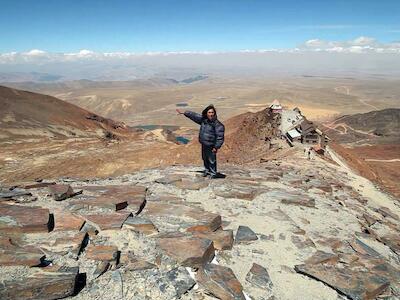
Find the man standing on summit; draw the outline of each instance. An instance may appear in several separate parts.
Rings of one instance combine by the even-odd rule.
[[[202,146],[202,157],[204,164],[205,169],[204,172],[204,177],[209,175],[211,179],[217,178],[217,159],[216,155],[218,151],[221,147],[224,142],[224,134],[225,128],[223,124],[217,119],[217,114],[214,105],[209,105],[203,110],[201,115],[197,113],[191,111],[187,111],[183,112],[181,110],[177,109],[178,114],[183,114],[190,119],[196,123],[201,125],[199,133],[199,141]]]

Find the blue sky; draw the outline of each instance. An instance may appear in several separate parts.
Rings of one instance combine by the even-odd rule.
[[[50,52],[71,52],[87,49],[102,52],[126,51],[131,52],[162,51],[232,51],[250,49],[293,48],[311,39],[317,39],[337,41],[350,40],[362,36],[372,37],[384,43],[400,41],[400,0],[345,0],[341,1],[327,0],[292,1],[220,0],[208,0],[120,1],[85,0],[75,1],[56,0],[52,1],[32,0],[0,0],[0,53],[15,51],[20,52],[38,49]]]

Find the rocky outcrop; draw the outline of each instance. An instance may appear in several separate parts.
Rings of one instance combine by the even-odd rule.
[[[36,186],[18,195],[19,204],[12,197],[4,198],[0,205],[0,299],[57,299],[74,295],[74,299],[203,299],[212,295],[221,299],[338,299],[338,293],[352,299],[399,298],[399,278],[398,211],[393,203],[379,203],[361,194],[350,185],[351,177],[322,161],[313,161],[314,167],[300,165],[296,159],[293,163],[284,162],[267,164],[264,168],[240,168],[233,166],[225,166],[226,178],[211,180],[197,176],[198,168],[174,166],[163,170],[154,169],[105,180],[57,180],[57,185],[69,185],[74,190],[82,190],[81,194],[73,194],[61,201],[55,201],[47,186]],[[33,203],[23,201],[24,197],[38,199]]]

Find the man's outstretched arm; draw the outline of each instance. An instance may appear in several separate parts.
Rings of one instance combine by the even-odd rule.
[[[177,109],[176,111],[180,114],[184,114],[185,116],[193,121],[198,124],[201,124],[202,120],[202,115],[199,114],[191,111],[187,111],[183,112],[182,111]]]

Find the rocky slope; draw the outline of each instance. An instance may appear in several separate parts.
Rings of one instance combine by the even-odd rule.
[[[227,178],[212,181],[199,176],[200,169],[190,165],[144,170],[118,177],[80,181],[66,178],[57,180],[58,185],[41,182],[20,184],[13,190],[3,187],[0,197],[0,299],[53,299],[72,296],[76,299],[234,299],[396,299],[400,297],[400,258],[399,222],[400,210],[398,202],[378,190],[367,180],[354,174],[344,166],[330,163],[319,157],[307,161],[300,148],[289,157],[251,167],[227,165],[221,169]]]
[[[109,138],[121,136],[130,134],[128,128],[122,123],[107,119],[71,104],[50,96],[0,86],[0,104],[1,108],[0,115],[0,140],[9,141],[48,138],[63,138],[70,137],[74,138],[83,137],[104,137]]]
[[[397,197],[400,197],[400,184],[398,179],[400,175],[400,158],[399,154],[400,144],[400,109],[393,108],[376,111],[372,111],[367,113],[342,116],[332,122],[328,122],[322,125],[324,130],[335,142],[332,146],[347,162],[352,168],[360,174],[379,184],[383,188]]]

